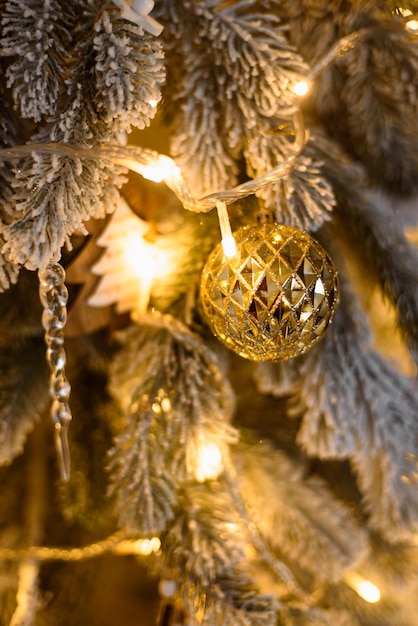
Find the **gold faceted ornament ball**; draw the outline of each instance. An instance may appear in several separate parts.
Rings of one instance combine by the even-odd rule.
[[[221,243],[213,250],[203,270],[201,284],[201,301],[207,322],[212,331],[226,346],[245,358],[256,361],[270,361],[293,358],[306,352],[322,337],[333,319],[338,301],[338,280],[336,270],[322,246],[306,233],[290,226],[267,223],[262,225],[245,226],[234,233],[237,249],[236,254],[230,258],[225,255]]]

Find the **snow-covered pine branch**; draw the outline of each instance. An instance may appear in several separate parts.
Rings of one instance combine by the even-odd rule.
[[[304,59],[312,66],[322,61],[337,42],[347,35],[358,33],[357,41],[352,48],[339,55],[318,73],[306,105],[310,115],[356,160],[362,163],[374,184],[401,195],[416,192],[417,185],[416,172],[418,164],[417,114],[418,94],[416,75],[418,68],[418,37],[406,29],[402,19],[393,15],[384,4],[365,0],[337,1],[320,7],[308,0],[297,2],[274,0],[278,13],[289,28],[289,37]]]
[[[279,223],[283,223],[304,230],[313,231],[319,228],[325,221],[329,220],[335,204],[335,200],[331,185],[324,176],[322,165],[312,150],[308,147],[298,159],[290,174],[281,180],[258,191],[256,195],[264,201],[266,208],[271,211]],[[284,136],[280,136],[280,129],[276,132],[266,130],[266,132],[256,132],[247,145],[245,152],[248,170],[253,178],[257,178],[267,173],[285,161],[292,149],[292,142],[285,132]]]
[[[94,73],[96,84],[95,100],[97,109],[107,123],[112,124],[114,132],[130,131],[131,127],[140,128],[147,126],[156,113],[156,107],[161,98],[161,87],[165,77],[162,47],[160,41],[137,26],[119,17],[117,12],[104,10],[99,16],[95,24],[95,35],[94,42],[95,58]]]
[[[353,520],[351,511],[336,500],[324,482],[317,477],[306,478],[303,466],[291,461],[283,452],[276,450],[267,442],[250,445],[240,444],[234,448],[234,460],[237,470],[237,480],[251,517],[271,547],[280,555],[285,555],[287,561],[305,569],[318,580],[339,581],[346,570],[352,569],[365,556],[367,549],[367,540],[366,535]],[[356,535],[356,543],[352,542],[352,535]],[[263,491],[258,488],[260,484],[264,485]]]
[[[229,424],[233,407],[233,400],[228,382],[224,380],[215,357],[200,340],[173,318],[155,314],[143,317],[140,325],[128,329],[121,338],[122,347],[114,361],[111,385],[113,396],[120,401],[126,412],[126,423],[123,431],[117,438],[112,452],[111,471],[111,493],[116,496],[118,511],[122,522],[147,534],[162,531],[174,514],[173,510],[177,502],[177,492],[187,480],[195,480],[200,442],[211,442],[226,454],[230,443],[236,440],[236,432]]]
[[[69,47],[71,40],[71,30],[75,16],[74,5],[62,0],[7,0],[2,15],[3,34],[0,43],[0,54],[4,57],[12,57],[13,61],[8,67],[6,73],[7,85],[11,90],[15,104],[23,118],[29,118],[38,123],[44,118],[54,115],[59,105],[68,68]]]
[[[190,485],[184,491],[181,497],[182,509],[173,525],[163,540],[163,553],[170,571],[177,571],[179,578],[182,582],[182,596],[185,608],[190,617],[190,624],[194,626],[201,624],[207,625],[221,623],[225,626],[273,626],[277,619],[277,604],[273,597],[261,594],[244,565],[247,540],[245,527],[234,509],[234,504],[224,480],[202,485]]]
[[[383,292],[393,304],[397,313],[397,322],[414,360],[418,364],[418,279],[416,269],[418,265],[418,249],[406,236],[406,228],[409,223],[416,224],[416,206],[389,192],[384,192],[382,188],[370,187],[364,167],[352,161],[343,150],[333,142],[319,135],[314,139],[319,156],[324,159],[324,173],[331,182],[337,199],[335,222],[337,226],[335,233],[336,241],[345,245],[346,254],[352,258],[358,267],[362,267],[365,280],[377,282]]]
[[[42,339],[34,338],[15,338],[14,347],[0,350],[0,366],[3,373],[0,382],[0,465],[6,465],[11,463],[13,459],[21,453],[28,434],[47,407],[49,399],[43,393],[48,380],[47,369],[40,367],[44,346]],[[23,387],[26,393],[21,393]]]
[[[399,538],[415,530],[418,522],[418,505],[416,495],[416,483],[418,440],[416,409],[418,402],[417,392],[410,381],[395,370],[370,346],[358,307],[348,301],[346,294],[336,314],[333,326],[317,350],[311,352],[301,366],[300,391],[306,410],[298,436],[298,442],[311,455],[324,459],[349,458],[356,473],[371,526],[387,537]]]
[[[167,54],[167,94],[176,104],[172,150],[179,163],[185,170],[190,184],[201,194],[234,184],[238,173],[236,159],[244,150],[249,130],[256,128],[262,116],[273,118],[279,111],[293,109],[291,86],[299,79],[305,67],[283,35],[279,21],[271,14],[260,13],[243,3],[237,3],[232,7],[216,7],[210,2],[201,1],[185,6],[162,1],[157,3],[156,10],[165,27],[162,35]]]
[[[114,210],[119,198],[117,188],[125,180],[122,175],[123,169],[109,162],[80,160],[54,155],[42,155],[38,154],[25,160],[15,172],[15,177],[12,182],[15,192],[14,198],[16,203],[14,215],[8,215],[6,222],[2,224],[0,230],[5,242],[2,251],[8,261],[15,265],[19,264],[33,270],[44,267],[52,260],[60,259],[62,246],[66,243],[70,246],[70,237],[75,231],[86,232],[82,223],[92,217],[99,218]]]

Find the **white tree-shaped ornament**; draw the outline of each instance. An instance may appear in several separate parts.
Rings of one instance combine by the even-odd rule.
[[[116,303],[116,312],[121,313],[133,312],[138,313],[145,312],[149,303],[152,280],[154,276],[155,254],[155,247],[143,238],[149,231],[149,226],[131,210],[126,202],[122,201],[114,213],[110,222],[97,241],[98,245],[105,248],[105,252],[91,268],[92,273],[102,277],[96,288],[88,300],[88,304],[93,307],[103,307]]]

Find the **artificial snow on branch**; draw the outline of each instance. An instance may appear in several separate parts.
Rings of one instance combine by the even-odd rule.
[[[173,318],[151,313],[121,336],[122,347],[114,361],[111,376],[111,387],[113,394],[121,403],[126,412],[126,422],[123,430],[118,436],[111,454],[111,494],[116,496],[121,523],[137,529],[146,535],[163,531],[178,505],[178,491],[186,481],[200,479],[199,456],[207,444],[216,445],[222,455],[227,454],[229,444],[236,440],[236,431],[229,424],[233,407],[233,397],[228,383],[224,378],[215,357],[200,339]]]
[[[6,349],[3,345],[0,354],[0,367],[3,373],[0,384],[0,465],[10,464],[16,456],[22,452],[28,433],[47,408],[48,401],[43,392],[48,383],[48,376],[46,369],[38,367],[42,360],[44,349],[43,342],[35,338],[22,338],[16,337],[14,346]],[[23,387],[26,393],[21,393]],[[35,370],[40,373],[34,375]]]
[[[324,32],[320,13],[314,15],[312,9],[308,9],[302,21],[292,33],[306,59],[321,58],[328,38],[332,43],[354,31],[361,31],[361,35],[353,46],[334,58],[315,78],[308,105],[314,115],[314,121],[320,123],[334,139],[341,143],[353,158],[362,163],[374,184],[384,188],[388,191],[403,194],[416,192],[416,173],[418,162],[418,142],[416,136],[416,119],[418,103],[418,92],[415,78],[418,68],[418,38],[416,33],[405,28],[404,22],[399,19],[382,19],[374,3],[360,2],[356,12],[349,4],[345,6],[341,2],[330,8],[331,13],[337,12],[339,18],[329,23],[332,27],[329,32]],[[321,37],[311,36],[317,28],[321,28]]]
[[[300,156],[289,174],[276,183],[265,187],[256,192],[256,195],[264,201],[266,209],[270,210],[278,222],[304,230],[313,231],[318,229],[326,221],[330,219],[332,211],[335,205],[335,198],[331,187],[323,174],[322,166],[309,144]],[[281,136],[280,128],[275,132],[256,133],[249,143],[245,151],[249,172],[256,179],[278,166],[279,163],[284,161],[290,149],[289,137]]]
[[[173,111],[175,132],[172,137],[172,151],[182,169],[186,171],[189,185],[199,194],[212,192],[221,187],[229,186],[237,180],[237,159],[243,152],[247,140],[270,124],[270,129],[277,125],[277,115],[289,119],[295,109],[293,85],[299,81],[306,67],[291,48],[282,33],[282,26],[274,14],[261,12],[246,3],[239,2],[232,5],[217,6],[213,3],[201,2],[186,5],[161,2],[156,9],[165,25],[162,37],[166,51],[169,77],[165,94],[178,103]]]
[[[418,402],[416,390],[410,381],[395,370],[371,347],[360,313],[352,299],[348,304],[346,293],[336,315],[335,323],[318,350],[308,355],[300,368],[300,393],[306,408],[297,442],[311,455],[326,459],[349,458],[357,475],[365,506],[369,514],[369,524],[388,537],[399,538],[416,530],[418,521],[418,502],[416,496],[416,481],[418,444],[416,429],[416,409]]]
[[[418,250],[416,245],[406,237],[406,227],[416,224],[416,201],[414,195],[409,199],[400,198],[375,186],[370,186],[367,174],[363,165],[353,161],[339,145],[319,132],[315,137],[315,147],[324,164],[325,175],[331,182],[337,201],[334,214],[335,237],[342,251],[333,245],[334,253],[347,258],[348,264],[353,263],[360,269],[363,280],[372,285],[374,280],[393,304],[397,315],[397,322],[414,360],[418,363],[418,280],[416,270],[418,263]]]
[[[282,453],[266,442],[250,445],[239,444],[234,451],[234,460],[237,471],[236,479],[249,510],[250,515],[273,550],[314,575],[317,580],[339,580],[345,571],[353,568],[365,556],[367,549],[366,534],[352,521],[350,509],[339,506],[326,485],[317,477],[306,478],[303,474],[303,467],[295,464]],[[357,538],[356,543],[351,542],[354,533]],[[262,491],[257,487],[262,483],[265,487]]]
[[[133,127],[141,129],[148,125],[155,114],[157,105],[161,97],[161,89],[165,76],[162,47],[160,42],[137,26],[120,19],[114,20],[115,11],[103,11],[95,23],[95,36],[94,40],[96,93],[95,92],[96,105],[105,122],[111,124],[114,132],[129,132]]]
[[[27,49],[34,42],[28,43],[26,33],[35,28],[41,39],[34,47],[39,55],[35,76],[42,75],[35,84],[37,89],[49,95],[55,106],[45,105],[42,111],[30,111],[29,102],[39,103],[38,91],[24,98],[25,114],[39,122],[42,114],[47,124],[31,138],[36,142],[58,142],[89,147],[114,139],[119,131],[131,129],[132,125],[145,126],[155,114],[155,105],[160,98],[160,87],[164,78],[161,45],[137,26],[120,19],[117,11],[105,11],[105,1],[86,2],[82,21],[76,11],[67,14],[67,22],[61,25],[64,34],[49,27],[45,12],[61,13],[57,7],[35,5],[24,13],[24,25],[8,18],[10,25],[3,40],[3,54],[20,54],[24,48],[25,58],[34,56]],[[8,261],[32,269],[43,268],[52,260],[59,260],[64,243],[70,244],[70,237],[76,231],[84,232],[84,222],[91,218],[99,218],[114,210],[119,200],[118,188],[124,181],[122,168],[102,160],[89,162],[52,155],[35,154],[17,165],[11,185],[14,191],[0,230],[5,241],[2,251]],[[67,64],[65,72],[48,66],[54,61],[44,51],[53,45],[58,47],[56,57]],[[12,78],[28,88],[28,83],[11,70]],[[17,3],[10,2],[11,16],[17,12]],[[26,39],[18,44],[13,40],[23,33]],[[51,86],[42,84],[42,79],[56,82]],[[93,60],[95,81],[91,80]],[[17,90],[14,96],[22,98],[21,91]],[[51,41],[43,41],[49,32]],[[76,63],[74,59],[83,59],[82,63]],[[28,73],[33,82],[34,76]]]
[[[47,0],[43,2],[7,0],[2,15],[3,33],[0,42],[0,56],[14,59],[8,67],[6,73],[7,85],[11,90],[15,104],[23,117],[39,122],[46,116],[53,116],[56,112],[62,95],[63,83],[68,72],[67,62],[71,37],[70,33],[75,14],[74,8],[68,3],[61,0]]]
[[[278,604],[274,597],[260,593],[245,566],[245,551],[248,544],[247,533],[237,512],[225,482],[221,481],[198,486],[194,485],[187,487],[181,498],[182,510],[164,539],[163,546],[166,561],[169,568],[174,568],[183,584],[182,599],[190,619],[191,626],[202,624],[208,625],[220,623],[226,626],[269,626],[275,623]]]

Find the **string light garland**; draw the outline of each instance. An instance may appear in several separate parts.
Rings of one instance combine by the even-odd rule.
[[[34,559],[38,561],[56,561],[77,562],[99,557],[106,554],[148,556],[155,553],[160,549],[161,543],[159,537],[145,538],[131,538],[129,534],[124,530],[119,530],[100,541],[86,545],[87,546],[66,549],[66,548],[42,546],[33,546],[23,549],[0,548],[0,561],[21,561],[30,559]]]
[[[376,585],[359,574],[355,572],[350,572],[345,575],[344,580],[348,586],[356,592],[362,599],[371,604],[377,603],[381,598],[381,594],[379,589]]]
[[[293,121],[295,133],[294,152],[278,166],[261,177],[248,181],[228,190],[221,190],[198,199],[194,197],[184,179],[180,169],[172,158],[150,149],[137,146],[124,146],[108,144],[91,148],[61,143],[29,144],[0,149],[0,161],[8,161],[26,157],[33,153],[65,156],[77,159],[108,159],[142,175],[146,179],[156,182],[164,181],[189,211],[206,213],[213,209],[219,201],[227,205],[251,195],[286,176],[290,172],[305,148],[309,138],[309,133],[305,127],[301,113],[296,106]],[[306,79],[294,85],[295,97],[302,97],[308,93],[311,84],[320,73],[331,64],[342,57],[366,37],[375,31],[375,27],[367,27],[354,32],[340,39],[322,59],[311,69]],[[114,0],[116,5],[126,11],[131,11],[142,20],[143,15],[150,19],[148,15],[149,3],[139,0],[137,12],[123,0]],[[417,21],[408,13],[405,26],[413,36],[417,31],[415,25]],[[141,14],[143,4],[148,7]]]
[[[119,164],[140,174],[145,178],[154,182],[164,182],[176,195],[185,209],[198,213],[206,213],[213,209],[218,202],[223,202],[227,205],[253,194],[289,174],[306,146],[309,134],[305,128],[301,112],[296,112],[294,116],[295,139],[294,144],[294,152],[278,166],[259,178],[250,180],[229,190],[219,191],[199,199],[194,197],[184,179],[180,169],[176,164],[174,160],[153,150],[136,146],[122,146],[109,144],[92,148],[85,148],[62,143],[30,144],[0,150],[0,160],[8,160],[30,156],[33,153],[42,153],[70,157],[76,159],[106,159]]]

